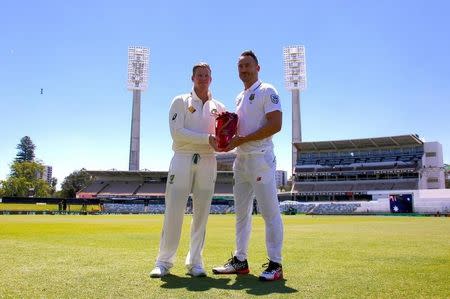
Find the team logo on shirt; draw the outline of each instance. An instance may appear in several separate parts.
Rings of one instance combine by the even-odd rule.
[[[279,99],[278,95],[274,94],[273,94],[270,96],[272,103],[277,104],[279,103]]]
[[[217,108],[216,110],[215,108],[211,110],[211,115],[215,116],[216,115],[218,114]]]
[[[172,115],[172,121],[174,121],[177,117],[177,113],[174,113],[173,117]]]
[[[249,98],[250,103],[252,103],[253,99],[254,101],[255,95],[256,94],[251,94]]]
[[[169,184],[173,184],[174,179],[175,175],[170,175],[169,182]]]
[[[189,112],[193,113],[197,110],[192,106],[189,106],[188,109]]]

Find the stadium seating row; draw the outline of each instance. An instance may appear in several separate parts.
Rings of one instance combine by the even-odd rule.
[[[418,163],[406,162],[368,162],[364,163],[338,164],[327,165],[329,164],[318,164],[314,165],[310,164],[296,164],[296,172],[339,172],[369,170],[396,170],[411,169],[415,170],[418,166]]]
[[[161,182],[155,182],[147,183],[123,181],[96,181],[80,192],[83,193],[89,193],[94,197],[103,198],[135,196],[136,197],[140,197],[163,196],[165,193],[166,184]],[[230,183],[216,183],[215,190],[215,194],[233,194],[231,181]]]
[[[302,154],[297,162],[297,165],[326,165],[330,166],[343,165],[358,164],[371,163],[394,162],[405,162],[416,163],[421,160],[422,154],[423,156],[423,151],[418,150],[414,152],[409,152],[394,154],[385,154],[384,152],[378,153],[363,153],[346,156],[343,156],[342,153],[337,152],[332,154],[328,153],[325,157],[325,152],[318,155],[308,154]]]
[[[298,193],[309,192],[323,192],[327,191],[346,192],[362,191],[381,190],[403,190],[418,189],[418,183],[417,179],[401,179],[399,180],[381,180],[359,181],[328,182],[316,182],[312,183],[306,182],[295,182],[294,184],[293,191]]]
[[[140,214],[144,213],[155,214],[163,214],[165,211],[165,204],[151,204],[147,205],[143,204],[127,203],[105,203],[103,206],[103,212],[113,214]],[[234,206],[219,204],[221,205],[211,205],[210,214],[219,214],[234,213]],[[188,205],[185,212],[187,214],[192,214],[192,208]]]
[[[280,212],[284,213],[294,208],[296,213],[319,214],[350,214],[356,211],[357,208],[361,206],[359,203],[319,203],[315,204],[311,203],[304,204],[299,202],[289,201],[289,202],[280,202]],[[127,204],[105,203],[103,213],[118,214],[128,213],[133,214],[140,214],[144,213],[149,214],[163,214],[165,209],[165,204],[153,204],[149,205],[137,204]],[[212,205],[210,213],[213,214],[225,214],[234,213],[234,206],[226,205]],[[186,210],[186,214],[192,213],[191,209],[187,206]]]

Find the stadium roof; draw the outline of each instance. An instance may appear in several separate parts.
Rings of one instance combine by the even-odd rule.
[[[159,179],[168,176],[168,171],[130,171],[108,170],[85,170],[89,175],[100,178],[107,178],[111,177],[115,178],[119,177],[138,178],[155,179]],[[223,177],[232,175],[233,171],[218,171],[218,176]]]
[[[294,144],[299,151],[320,151],[343,150],[355,150],[360,149],[379,148],[401,146],[409,146],[422,145],[423,143],[415,133],[410,135],[406,135],[370,138],[341,140],[323,141],[302,142]]]
[[[119,177],[135,177],[156,178],[167,177],[168,172],[166,171],[126,171],[110,170],[104,171],[106,170],[86,170],[86,172],[92,176],[99,177],[112,177],[110,176]]]

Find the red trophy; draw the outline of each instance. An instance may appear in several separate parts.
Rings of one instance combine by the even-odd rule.
[[[238,121],[238,116],[236,113],[224,112],[216,116],[216,126],[215,131],[217,146],[221,149],[225,149],[229,144],[234,135],[236,134]]]

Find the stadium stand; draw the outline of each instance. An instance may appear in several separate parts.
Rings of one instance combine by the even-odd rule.
[[[148,199],[164,198],[168,172],[133,171],[87,171],[95,179],[93,183],[77,193],[77,198],[139,198],[150,198]],[[215,189],[215,195],[219,196],[228,195],[232,195],[233,191],[232,183],[233,181],[233,175],[232,171],[218,171]]]
[[[297,160],[292,191],[296,199],[303,201],[326,200],[371,200],[371,196],[366,195],[369,190],[385,190],[418,189],[424,154],[424,143],[415,135],[398,136],[345,140],[310,142],[303,142],[294,144],[297,149]]]
[[[106,187],[104,188],[99,192],[98,191],[97,197],[101,198],[113,196],[123,197],[124,196],[133,196],[141,185],[139,182],[117,181],[109,181]]]
[[[333,203],[327,203],[323,204],[319,204],[312,209],[312,210],[308,212],[309,214],[328,215],[350,214],[353,214],[357,209],[357,208],[361,206],[359,203],[349,203],[345,204]]]
[[[109,183],[108,182],[100,181],[95,181],[90,185],[83,189],[83,191],[78,193],[77,196],[77,198],[94,198],[104,189],[109,186]]]
[[[140,197],[144,197],[161,196],[165,193],[165,183],[157,182],[146,182],[142,184],[141,184],[139,189],[135,192],[136,196]]]
[[[214,193],[218,195],[219,194],[233,194],[233,185],[229,183],[222,183],[218,182],[220,183],[216,183],[214,191]]]
[[[108,186],[108,183],[107,183],[103,181],[95,181],[94,183],[85,188],[84,192],[97,194],[103,190],[104,188]]]
[[[104,213],[145,213],[160,214],[165,212],[164,199],[168,172],[134,171],[88,171],[89,174],[95,178],[93,183],[77,193],[77,198],[97,198],[104,201],[103,210]],[[213,199],[211,207],[211,213],[220,214],[234,212],[232,197],[233,189],[233,171],[218,171]],[[186,209],[187,214],[192,213],[192,199],[188,198]]]
[[[224,214],[228,213],[230,206],[228,205],[211,205],[211,208],[210,213],[213,214]]]
[[[416,213],[432,215],[450,215],[450,189],[445,192],[441,190],[428,190],[402,191],[384,191],[373,191],[374,200],[368,201],[342,201],[328,202],[318,201],[305,203],[291,200],[286,196],[281,196],[284,200],[280,202],[279,207],[281,213],[288,215],[300,213],[314,215],[330,215],[355,214],[362,215],[395,213],[395,206],[390,199],[393,194],[398,198],[410,197],[413,203],[411,211],[398,213]],[[0,214],[108,214],[163,214],[165,210],[164,199],[121,198],[111,199],[102,198],[98,199],[72,199],[50,198],[21,198],[5,197],[0,199]],[[210,214],[223,214],[234,213],[234,201],[229,198],[216,198],[211,205]],[[192,214],[192,200],[188,198],[185,213]]]
[[[103,207],[105,213],[110,213],[115,214],[115,213],[119,214],[128,213],[133,214],[144,213],[144,204],[133,204],[113,203],[105,203]]]
[[[280,202],[280,212],[283,213],[287,213],[291,209],[295,209],[296,214],[297,213],[301,213],[305,214],[310,212],[317,205],[313,204],[305,204],[295,201],[287,200],[289,201],[286,201]]]
[[[151,214],[163,214],[165,210],[165,204],[151,204],[147,205],[140,203],[127,203],[129,204],[121,203],[105,203],[103,206],[103,212],[110,214],[140,214],[144,213]]]
[[[440,189],[437,193],[424,193],[422,189],[439,189],[445,182],[442,157],[442,146],[436,142],[423,143],[416,134],[387,137],[295,143],[297,150],[297,161],[294,173],[291,191],[279,193],[280,211],[287,214],[297,213],[316,214],[353,214],[392,213],[391,196],[412,195],[413,212],[428,213],[449,213],[450,192],[445,192]],[[95,178],[94,183],[77,193],[78,198],[99,198],[104,213],[164,213],[164,197],[168,173],[148,171],[87,171]],[[222,162],[224,171],[218,171],[211,210],[213,214],[234,213],[234,203],[232,198],[233,182],[233,173],[230,169],[234,155],[224,155],[217,159]],[[188,199],[185,213],[192,213],[192,200]]]

